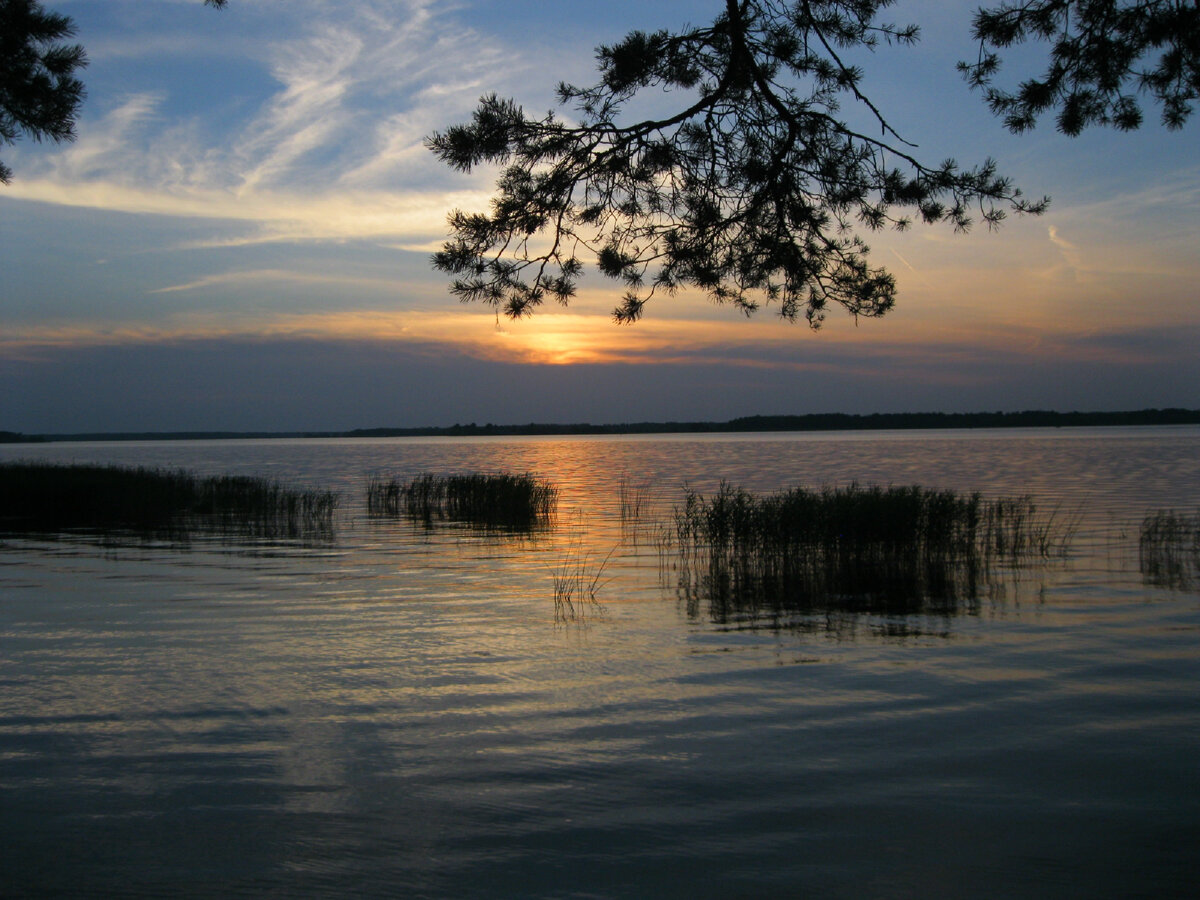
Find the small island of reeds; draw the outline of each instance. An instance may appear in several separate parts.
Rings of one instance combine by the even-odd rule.
[[[441,521],[460,523],[490,530],[513,532],[530,532],[552,524],[559,491],[551,484],[530,474],[492,473],[442,474],[426,473],[409,480],[374,478],[369,480],[367,490],[367,513],[376,516],[401,516],[428,526]]]
[[[79,531],[100,532],[121,531],[168,539],[185,539],[194,532],[268,538],[322,538],[331,536],[338,497],[334,492],[288,488],[269,478],[230,475],[203,477],[181,470],[21,461],[0,464],[0,532],[11,534]]]
[[[890,613],[953,611],[957,601],[975,597],[978,583],[993,564],[1064,553],[1074,525],[1053,512],[1041,514],[1030,498],[985,499],[979,495],[919,487],[852,486],[811,490],[803,487],[761,496],[725,484],[710,498],[689,490],[674,519],[679,544],[680,588],[693,612],[706,600],[711,617],[722,621],[748,614],[829,610]]]

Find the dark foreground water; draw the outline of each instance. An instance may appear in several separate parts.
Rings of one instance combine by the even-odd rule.
[[[1194,580],[1146,572],[1138,560],[1138,526],[1147,512],[1168,508],[1194,513],[1200,505],[1200,428],[611,439],[400,440],[58,445],[0,449],[0,457],[115,462],[270,475],[344,492],[336,539],[320,543],[195,540],[186,546],[67,535],[0,538],[0,895],[164,896],[1145,897],[1192,896],[1200,877],[1200,595]],[[1080,518],[1069,557],[997,570],[973,595],[907,612],[858,612],[835,596],[801,609],[721,612],[682,589],[661,529],[685,484],[708,492],[723,479],[760,491],[798,484],[895,483],[1023,495]],[[531,470],[562,488],[557,526],[523,539],[369,519],[361,505],[368,475]],[[555,616],[553,576],[569,568],[601,569],[599,603],[569,622]],[[639,515],[621,523],[621,489],[643,501]]]

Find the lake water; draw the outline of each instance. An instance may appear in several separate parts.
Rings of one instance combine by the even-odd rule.
[[[0,456],[256,474],[343,492],[335,539],[317,543],[197,539],[186,545],[66,536],[0,538],[0,895],[515,897],[1078,897],[1191,896],[1200,878],[1200,595],[1194,581],[1151,578],[1138,563],[1138,527],[1148,511],[1200,509],[1200,428],[578,438],[326,440],[2,445]],[[968,603],[906,614],[850,612],[835,603],[786,614],[726,616],[682,595],[660,529],[687,486],[709,492],[723,480],[762,492],[795,485],[914,484],[1034,498],[1079,522],[1068,556],[999,569]],[[554,528],[522,538],[367,517],[363,497],[369,476],[499,470],[536,473],[561,488]],[[553,574],[574,564],[601,575],[596,605],[571,622],[555,616]],[[621,488],[645,499],[637,520],[621,522]]]

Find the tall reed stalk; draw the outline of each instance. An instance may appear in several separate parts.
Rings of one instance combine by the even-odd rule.
[[[622,526],[627,527],[637,525],[646,511],[651,484],[649,480],[633,482],[628,475],[623,473],[619,479],[618,488],[619,513]]]

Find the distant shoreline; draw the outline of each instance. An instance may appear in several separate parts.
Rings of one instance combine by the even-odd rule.
[[[220,431],[156,432],[96,432],[61,434],[24,434],[0,430],[0,443],[38,443],[94,441],[185,440],[414,437],[431,436],[527,436],[834,431],[1113,426],[1143,426],[1200,424],[1200,410],[1167,408],[1103,412],[1061,412],[1038,410],[1015,412],[941,413],[880,413],[863,415],[832,413],[741,417],[724,422],[646,422],[596,425],[587,423],[562,424],[532,423],[521,425],[476,424],[398,428],[374,428],[343,431],[251,432]]]

